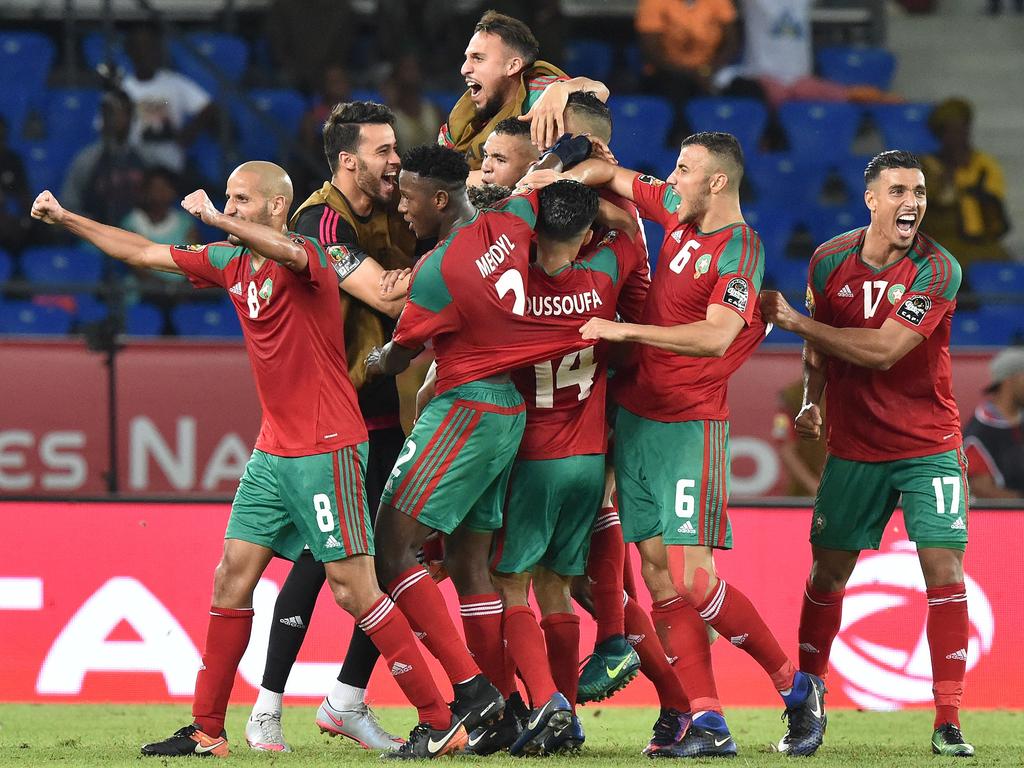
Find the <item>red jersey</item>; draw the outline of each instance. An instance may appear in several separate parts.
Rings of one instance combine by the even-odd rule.
[[[831,357],[827,360],[826,383],[829,406],[827,437],[829,453],[848,460],[873,462],[925,456],[958,448],[961,444],[959,413],[952,393],[949,345],[952,317],[961,280],[961,268],[949,252],[919,231],[907,256],[879,271],[860,259],[866,227],[839,236],[818,247],[809,265],[807,308],[816,320],[835,327],[878,328],[889,318],[925,337],[923,341],[887,371],[869,369]]]
[[[650,286],[650,272],[648,247],[636,205],[631,201],[615,194],[606,189],[599,189],[600,197],[612,203],[636,219],[640,228],[632,241],[620,232],[620,239],[625,238],[634,251],[629,260],[635,264],[635,268],[627,272],[621,286],[616,306],[619,316],[626,322],[635,323],[640,321]],[[594,234],[590,241],[581,251],[581,257],[588,256],[603,247],[604,239],[611,231],[607,227],[595,225]]]
[[[513,378],[527,405],[527,421],[518,456],[525,460],[546,460],[578,455],[605,453],[607,447],[607,428],[605,414],[609,349],[607,342],[600,343],[515,371]],[[621,232],[610,231],[601,240],[556,274],[548,275],[537,263],[531,267],[528,291],[527,314],[539,318],[565,317],[573,319],[577,328],[592,317],[614,319],[623,288],[628,282],[634,285],[649,284],[646,251],[638,234],[635,242]]]
[[[250,249],[225,243],[200,246],[169,246],[173,260],[197,288],[218,286],[226,289],[240,320],[262,410],[262,420],[256,448],[270,454],[289,457],[326,453],[367,440],[367,433],[347,371],[338,280],[334,265],[316,241],[290,232],[292,239],[306,249],[309,267],[299,274],[268,259],[254,271]]]
[[[615,389],[617,402],[633,413],[655,421],[725,420],[729,417],[726,400],[728,379],[750,355],[764,337],[765,325],[760,316],[757,299],[764,272],[764,249],[755,231],[741,222],[705,234],[695,224],[680,224],[676,212],[681,201],[672,188],[654,177],[637,175],[633,183],[633,196],[641,216],[660,223],[665,231],[656,271],[640,322],[646,325],[673,326],[706,320],[708,306],[715,304],[727,307],[744,318],[745,326],[721,358],[684,356],[646,344],[637,344],[637,368],[616,376]]]
[[[437,394],[456,386],[505,372],[587,346],[578,333],[579,323],[566,316],[541,320],[526,314],[530,251],[537,210],[537,193],[510,196],[501,209],[477,211],[471,220],[457,227],[414,267],[408,300],[398,321],[392,340],[406,348],[417,349],[433,338],[437,369]]]

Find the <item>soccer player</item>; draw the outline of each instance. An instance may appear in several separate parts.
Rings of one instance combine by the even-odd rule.
[[[960,734],[959,711],[967,658],[969,622],[962,563],[968,535],[968,489],[958,410],[952,393],[949,337],[962,270],[952,254],[918,230],[927,206],[925,180],[919,160],[909,152],[886,150],[866,165],[864,200],[870,212],[870,225],[835,237],[817,248],[809,266],[807,303],[811,319],[794,311],[777,292],[765,292],[761,303],[765,319],[805,338],[805,401],[795,423],[799,435],[819,440],[822,422],[817,403],[828,389],[827,461],[816,496],[810,534],[813,562],[805,589],[799,627],[800,669],[818,677],[826,673],[831,645],[840,627],[844,589],[862,549],[876,549],[900,496],[908,537],[916,543],[928,597],[927,635],[932,664],[935,713],[932,751],[941,755],[972,756],[975,749]],[[779,749],[793,749],[784,738]]]
[[[348,279],[338,261],[315,241],[286,231],[287,214],[292,198],[292,183],[281,167],[262,161],[240,165],[227,179],[227,205],[221,214],[201,189],[181,202],[187,211],[229,234],[229,245],[166,246],[66,211],[47,190],[33,204],[32,217],[61,226],[130,266],[186,275],[197,287],[224,287],[238,312],[263,410],[261,431],[236,493],[226,532],[222,559],[216,570],[206,645],[193,699],[193,722],[164,740],[145,745],[141,753],[148,756],[228,755],[229,747],[223,723],[237,667],[250,638],[254,587],[275,552],[294,560],[306,545],[324,565],[337,604],[353,615],[388,660],[399,684],[418,710],[421,723],[414,728],[407,746],[429,743],[432,757],[460,748],[466,741],[466,731],[451,715],[432,680],[405,617],[377,587],[363,478],[366,456],[366,431],[346,369],[338,281]]]
[[[411,266],[417,241],[392,205],[401,161],[397,155],[393,113],[388,107],[367,101],[336,104],[323,127],[323,143],[332,178],[302,203],[291,217],[291,230],[317,240],[330,253],[339,255],[335,269],[353,274],[341,284],[346,292],[360,280],[368,281],[361,300],[342,295],[347,362],[369,435],[366,474],[367,505],[374,516],[386,480],[405,438],[400,422],[397,386],[392,377],[366,377],[363,361],[369,349],[387,339],[404,302],[385,302],[376,287],[380,269],[359,268],[368,257],[387,270]],[[246,728],[247,742],[255,749],[288,751],[281,727],[282,694],[309,625],[316,599],[325,579],[324,566],[307,550],[296,560],[276,600],[262,684]],[[385,731],[365,704],[365,691],[380,651],[357,625],[353,631],[344,663],[334,686],[317,710],[316,723],[324,733],[349,737],[367,749],[397,749],[403,742]]]
[[[422,146],[405,154],[400,179],[400,210],[419,238],[438,237],[439,245],[417,263],[408,299],[391,342],[368,357],[368,368],[392,375],[402,372],[427,341],[433,340],[437,370],[436,394],[418,418],[386,485],[374,532],[379,549],[378,576],[447,673],[456,691],[453,710],[469,730],[501,716],[505,699],[489,680],[505,675],[505,655],[500,641],[501,607],[488,577],[487,564],[493,531],[500,527],[508,479],[525,423],[524,403],[508,372],[588,345],[570,332],[576,323],[526,317],[526,284],[537,201],[534,195],[513,196],[501,211],[475,211],[466,194],[467,164],[461,153],[439,146]],[[427,572],[416,560],[416,553],[433,529],[447,535],[446,566],[458,593],[471,656],[450,622],[443,598]],[[554,696],[536,704],[532,722],[546,724],[561,702]]]
[[[513,188],[526,173],[530,166],[539,159],[539,151],[531,141],[529,125],[515,118],[507,118],[497,124],[484,143],[482,150],[481,180],[485,184],[490,184]]]
[[[738,141],[731,134],[711,132],[686,137],[668,183],[598,160],[588,160],[568,172],[569,177],[609,189],[635,202],[641,214],[662,224],[666,234],[641,325],[592,318],[580,331],[585,339],[638,342],[637,371],[618,387],[614,458],[621,522],[625,541],[638,543],[645,581],[653,599],[655,623],[667,651],[678,658],[675,666],[693,714],[681,740],[658,751],[667,756],[707,756],[736,754],[737,749],[724,718],[715,685],[705,622],[753,657],[766,671],[785,702],[792,754],[812,754],[821,743],[825,725],[821,679],[797,671],[747,597],[716,574],[713,552],[733,545],[727,508],[730,461],[726,397],[728,379],[757,346],[765,333],[756,300],[763,273],[763,247],[755,232],[744,223],[738,197],[744,162]],[[544,171],[537,182],[559,175]]]
[[[496,125],[507,118],[521,118],[530,123],[533,142],[541,149],[549,148],[564,131],[563,112],[569,94],[575,91],[592,91],[605,101],[609,91],[602,83],[584,77],[570,78],[559,68],[539,59],[539,44],[529,27],[520,20],[489,10],[481,17],[467,46],[461,71],[468,89],[453,107],[447,121],[440,129],[437,143],[464,153],[472,170],[480,169],[483,159],[482,146]],[[474,176],[470,184],[479,183]]]

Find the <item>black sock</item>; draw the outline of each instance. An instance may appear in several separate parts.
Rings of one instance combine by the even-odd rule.
[[[354,687],[363,689],[367,688],[372,672],[377,661],[380,656],[380,652],[369,637],[357,626],[353,630],[347,653],[337,679],[340,682]]]
[[[323,564],[316,561],[309,551],[304,551],[292,568],[276,601],[270,634],[262,687],[273,692],[282,693],[305,636],[319,592],[326,579]]]

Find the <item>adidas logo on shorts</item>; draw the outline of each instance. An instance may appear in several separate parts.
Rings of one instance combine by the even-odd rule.
[[[305,626],[300,616],[296,615],[291,617],[282,618],[278,621],[284,625],[299,629],[305,628]]]
[[[953,530],[965,530],[966,526],[962,518],[959,517],[951,524],[950,528]]]
[[[324,543],[324,548],[341,548],[341,543],[333,535],[329,535]]]
[[[690,521],[686,521],[684,524],[677,529],[678,533],[692,534],[696,531]]]
[[[390,672],[393,676],[397,676],[408,672],[413,669],[412,665],[408,665],[397,661],[392,664]]]
[[[967,662],[967,654],[966,649],[962,648],[952,653],[947,655],[945,658],[949,660],[963,661]]]

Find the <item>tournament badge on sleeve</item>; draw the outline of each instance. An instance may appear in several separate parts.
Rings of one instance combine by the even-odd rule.
[[[331,245],[327,249],[327,253],[331,260],[332,265],[340,280],[344,280],[359,266],[360,262],[350,249],[343,245]]]

